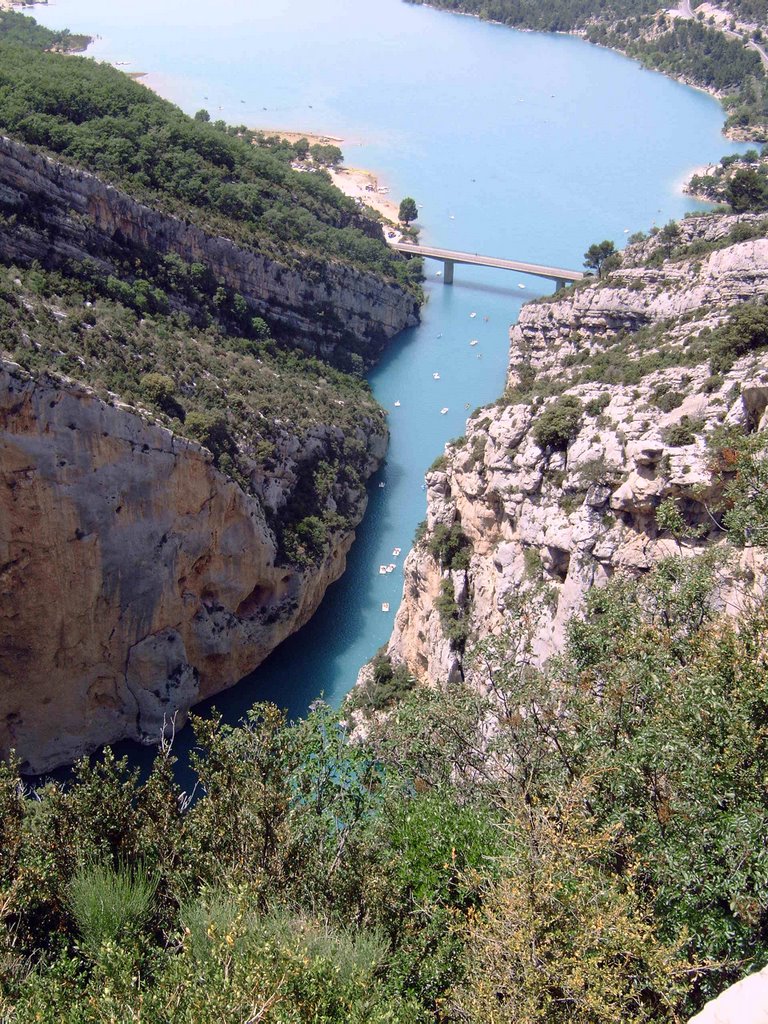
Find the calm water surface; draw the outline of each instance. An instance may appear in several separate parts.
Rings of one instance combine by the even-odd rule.
[[[572,38],[525,33],[392,0],[170,0],[60,0],[32,12],[45,25],[99,35],[89,54],[148,74],[147,82],[190,114],[205,106],[214,118],[251,126],[327,133],[343,138],[347,164],[375,168],[394,196],[413,195],[420,204],[424,243],[579,269],[588,244],[607,237],[622,246],[629,232],[680,217],[695,206],[679,192],[686,171],[740,148],[721,137],[722,111],[710,97],[645,70],[627,59]],[[440,265],[427,262],[428,298],[421,327],[400,335],[370,378],[377,398],[390,412],[391,444],[386,465],[371,485],[371,500],[343,580],[331,587],[317,616],[240,686],[215,698],[215,705],[233,723],[258,699],[272,699],[298,716],[320,692],[336,705],[353,684],[359,667],[387,640],[402,589],[402,561],[425,510],[423,473],[450,437],[462,434],[469,411],[501,394],[510,328],[523,301],[550,290],[546,283],[500,271],[457,267],[454,287],[445,289],[435,275]],[[398,571],[380,577],[377,566],[393,561]],[[187,729],[177,743],[190,743]]]

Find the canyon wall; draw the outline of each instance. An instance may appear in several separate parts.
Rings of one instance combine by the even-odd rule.
[[[640,574],[665,555],[688,554],[724,542],[725,534],[713,515],[722,494],[708,441],[717,427],[733,425],[745,432],[768,428],[768,357],[762,349],[740,358],[726,371],[714,374],[707,358],[708,330],[719,327],[740,304],[768,295],[768,239],[757,237],[757,217],[704,217],[682,221],[672,242],[661,234],[629,247],[619,266],[603,277],[526,306],[511,333],[508,391],[499,402],[480,411],[467,422],[466,436],[448,447],[428,476],[426,533],[406,559],[404,593],[387,650],[394,664],[405,664],[418,679],[436,685],[455,678],[476,678],[469,652],[483,637],[522,625],[529,635],[531,659],[540,664],[562,648],[567,620],[583,607],[587,591],[621,572]],[[566,444],[537,442],[537,425],[545,411],[555,409],[566,397],[574,414]],[[439,561],[436,529],[459,527],[471,553],[466,569]],[[448,637],[437,602],[447,586],[453,592],[456,614],[464,620],[467,647]],[[681,537],[660,526],[655,515],[661,503],[671,497],[684,524]],[[741,567],[758,582],[764,575],[756,549],[745,549]]]
[[[276,545],[260,502],[214,468],[209,451],[141,418],[132,409],[100,400],[84,387],[43,376],[36,380],[11,364],[1,364],[0,377],[0,753],[15,749],[26,772],[39,772],[71,760],[101,744],[127,737],[155,743],[176,709],[182,722],[189,706],[233,684],[257,666],[286,637],[309,620],[329,584],[341,575],[354,533],[348,531],[334,535],[322,564],[306,570],[276,564]],[[364,438],[371,454],[370,470],[384,454],[386,438]],[[360,519],[365,506],[365,492],[353,496]]]
[[[401,330],[418,322],[418,300],[399,286],[368,272],[352,268],[338,261],[296,257],[290,266],[140,203],[95,176],[35,152],[28,147],[0,135],[0,210],[5,215],[0,222],[0,260],[27,264],[35,259],[45,266],[57,266],[67,260],[96,262],[108,273],[115,272],[114,261],[130,258],[133,249],[146,250],[159,254],[176,253],[187,261],[208,264],[218,280],[242,295],[254,311],[322,356],[331,356],[336,345],[351,341],[364,347],[364,358],[371,362],[390,338]]]

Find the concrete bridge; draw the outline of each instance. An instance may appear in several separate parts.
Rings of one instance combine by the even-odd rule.
[[[406,242],[390,242],[391,247],[402,253],[442,261],[444,265],[443,283],[449,285],[453,283],[455,264],[483,266],[518,272],[555,281],[558,289],[570,283],[582,280],[586,275],[582,272],[563,268],[546,266],[469,253],[454,251],[438,248],[411,244]]]

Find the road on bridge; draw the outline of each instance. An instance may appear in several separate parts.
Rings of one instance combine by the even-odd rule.
[[[569,269],[535,264],[464,252],[411,244],[403,242],[390,242],[391,246],[399,252],[440,260],[448,264],[459,264],[485,266],[514,271],[561,282],[573,282],[582,280],[585,276],[583,272]]]

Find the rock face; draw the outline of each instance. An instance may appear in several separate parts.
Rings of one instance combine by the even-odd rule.
[[[311,618],[328,585],[342,573],[353,533],[334,535],[325,561],[312,571],[276,565],[276,542],[265,520],[263,505],[213,467],[208,450],[147,422],[130,409],[101,401],[85,388],[46,377],[34,380],[13,364],[0,364],[0,753],[16,749],[26,772],[39,772],[67,762],[101,744],[125,737],[154,743],[177,708],[181,721],[192,704],[236,682],[260,663],[277,644]],[[387,442],[383,436],[367,439],[373,469]],[[365,505],[365,493],[356,496],[360,519]]]
[[[395,284],[387,284],[375,275],[335,263],[304,258],[300,266],[286,266],[265,255],[248,251],[228,239],[207,233],[194,225],[141,204],[95,176],[31,151],[28,147],[0,136],[0,209],[9,218],[0,225],[0,258],[10,263],[37,260],[46,266],[87,259],[114,273],[113,261],[129,258],[136,249],[162,254],[173,252],[190,262],[199,261],[212,267],[218,280],[241,294],[255,312],[302,340],[305,346],[324,356],[331,355],[335,346],[354,340],[357,351],[362,343],[365,358],[370,362],[395,333],[418,322],[418,301]]]
[[[768,1024],[768,967],[760,971],[750,975],[728,988],[715,999],[709,1002],[700,1013],[690,1019],[689,1024]]]
[[[747,431],[768,427],[768,357],[761,353],[743,357],[722,375],[712,375],[707,359],[707,328],[717,327],[740,302],[768,294],[768,239],[744,237],[755,227],[752,218],[708,217],[683,221],[674,243],[678,258],[664,258],[672,246],[661,235],[629,248],[620,267],[605,278],[526,306],[512,332],[507,396],[468,421],[465,440],[447,447],[443,465],[427,475],[427,530],[406,561],[404,591],[388,650],[394,663],[405,663],[420,680],[436,684],[459,676],[472,680],[472,665],[447,638],[435,602],[443,584],[451,582],[456,605],[469,627],[467,650],[479,639],[525,617],[529,627],[534,661],[542,662],[562,647],[567,620],[582,607],[587,591],[621,572],[640,573],[665,555],[693,552],[724,538],[710,513],[720,497],[706,440],[716,426],[734,424]],[[441,566],[430,550],[438,524],[460,526],[473,551],[467,570]],[[540,445],[535,438],[540,417],[563,401],[564,394],[578,409],[566,443]],[[671,497],[685,525],[680,541],[657,524],[656,509]],[[756,556],[748,548],[744,561],[749,565]]]

